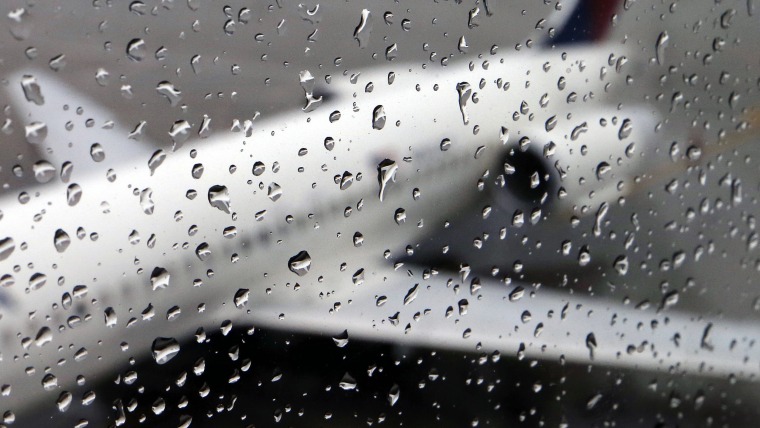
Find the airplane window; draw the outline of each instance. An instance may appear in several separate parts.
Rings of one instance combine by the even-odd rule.
[[[55,426],[67,427],[342,426],[600,427],[755,426],[760,415],[760,231],[756,230],[760,207],[760,69],[754,45],[760,34],[760,5],[754,0],[374,0],[223,0],[45,1],[9,0],[0,4],[0,293],[0,428]]]

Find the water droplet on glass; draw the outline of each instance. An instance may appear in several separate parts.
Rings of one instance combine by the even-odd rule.
[[[252,168],[252,172],[254,176],[258,176],[262,175],[265,171],[265,164],[262,162],[258,161],[254,163]]]
[[[110,73],[106,70],[102,68],[99,68],[96,72],[95,79],[98,84],[103,87],[106,87],[109,83],[110,77]]]
[[[349,342],[349,337],[348,332],[349,331],[345,330],[343,332],[335,336],[333,336],[333,340],[337,347],[342,348],[346,346]]]
[[[166,152],[159,149],[153,153],[148,162],[148,166],[150,170],[150,175],[153,175],[156,169],[163,163],[166,158]]]
[[[630,119],[623,119],[622,123],[618,132],[618,138],[621,140],[628,138],[632,132],[632,123]]]
[[[277,201],[281,197],[283,192],[281,187],[278,183],[273,182],[269,184],[268,189],[267,195],[271,201]]]
[[[24,127],[26,141],[31,144],[41,144],[46,138],[48,134],[48,129],[46,124],[42,122],[33,122]]]
[[[587,335],[585,342],[587,347],[589,351],[589,355],[590,359],[594,360],[594,351],[597,347],[597,342],[594,333],[592,332]]]
[[[663,65],[665,58],[665,49],[668,45],[669,41],[669,37],[668,32],[664,31],[659,34],[656,43],[655,48],[656,60],[658,65]]]
[[[363,9],[361,13],[360,21],[354,31],[353,35],[354,39],[358,42],[360,48],[364,48],[368,45],[370,36],[372,30],[371,15],[369,10]]]
[[[150,215],[154,212],[155,205],[152,199],[152,188],[145,188],[140,193],[140,205],[144,213]]]
[[[339,387],[344,390],[353,390],[356,388],[357,384],[356,380],[347,372],[346,372],[342,378],[339,383]]]
[[[162,81],[157,85],[156,90],[158,93],[166,97],[169,101],[172,107],[177,106],[181,99],[181,91],[177,90],[171,82],[167,81]]]
[[[288,266],[291,271],[299,276],[303,276],[307,274],[310,270],[311,264],[312,259],[307,251],[300,251],[299,253],[289,259]]]
[[[728,29],[733,24],[733,20],[736,14],[736,10],[732,8],[730,8],[723,13],[720,18],[720,22],[721,28],[726,29]]]
[[[395,211],[394,215],[394,219],[397,224],[400,225],[406,222],[406,211],[402,208],[400,208]]]
[[[58,386],[58,381],[57,377],[52,374],[49,373],[44,376],[43,377],[41,383],[43,387],[46,391],[50,391],[56,389]]]
[[[386,114],[383,105],[379,105],[374,108],[373,112],[372,121],[372,125],[373,129],[380,130],[384,128],[386,121]]]
[[[324,146],[328,151],[332,151],[335,145],[335,143],[334,139],[330,137],[326,137],[324,141]]]
[[[47,278],[46,274],[40,273],[35,273],[30,277],[29,282],[29,288],[32,290],[37,290],[41,288],[46,284]]]
[[[41,89],[37,81],[36,77],[29,75],[24,75],[21,80],[21,84],[24,95],[27,101],[31,102],[37,105],[44,105],[44,98],[41,92]]]
[[[191,134],[192,129],[192,125],[188,121],[184,120],[177,120],[172,126],[168,133],[171,138],[173,143],[172,148],[172,152],[178,150],[189,137]]]
[[[42,183],[46,183],[53,179],[55,176],[56,171],[54,166],[50,163],[44,160],[36,162],[33,166],[33,170],[35,178],[38,182]]]
[[[341,190],[345,190],[347,189],[353,184],[354,178],[353,174],[347,171],[345,171],[339,179],[339,186]]]
[[[377,168],[378,170],[379,196],[380,201],[384,201],[385,192],[390,182],[395,182],[396,174],[398,170],[398,166],[394,160],[386,159],[379,163]]]
[[[105,152],[101,144],[97,143],[95,143],[91,145],[90,150],[90,155],[93,161],[98,162],[102,162],[105,158]]]
[[[588,130],[588,126],[587,122],[583,122],[583,123],[575,127],[571,132],[571,141],[575,141],[579,138],[581,134],[586,133]]]
[[[45,345],[53,340],[53,335],[52,331],[49,327],[45,326],[40,329],[35,337],[34,342],[37,347],[41,347]]]
[[[235,294],[233,300],[234,304],[236,308],[240,309],[247,305],[249,298],[250,293],[249,289],[240,288]]]
[[[416,298],[418,294],[419,284],[416,284],[410,288],[404,298],[404,305],[408,305],[409,304],[416,299]]]
[[[15,243],[12,237],[7,237],[0,240],[0,261],[7,259],[13,253],[15,249]]]
[[[469,304],[467,299],[461,299],[458,303],[458,307],[459,315],[462,316],[467,314],[468,310]]]
[[[395,43],[386,48],[385,54],[386,60],[391,61],[397,58],[398,54],[398,45]]]
[[[322,104],[323,98],[320,96],[315,98],[313,94],[315,83],[315,79],[309,70],[304,70],[299,73],[299,78],[300,84],[305,93],[306,101],[306,105],[302,108],[304,112],[310,112],[314,110]]]
[[[177,340],[173,338],[161,337],[157,337],[153,342],[151,347],[153,359],[159,364],[165,364],[177,355],[180,350],[180,346]]]
[[[109,307],[104,310],[104,317],[105,325],[108,327],[114,327],[117,323],[118,318],[117,317],[116,313],[112,307]]]
[[[459,99],[459,107],[462,117],[463,122],[465,125],[469,124],[469,117],[466,110],[466,105],[468,101],[472,95],[472,90],[470,84],[467,82],[459,82],[456,87]]]
[[[609,203],[605,202],[601,204],[601,205],[596,214],[593,229],[594,236],[601,236],[602,232],[602,225],[605,218],[608,212],[609,208]]]
[[[66,412],[70,407],[73,400],[73,395],[67,391],[63,391],[59,396],[56,402],[59,412]]]
[[[458,42],[458,51],[461,53],[465,53],[469,50],[469,46],[466,41],[465,36],[461,36]]]
[[[591,259],[590,253],[587,247],[585,246],[584,246],[580,249],[578,257],[578,262],[580,266],[585,266],[589,264]]]
[[[321,20],[321,15],[320,6],[318,2],[316,5],[311,8],[305,4],[298,4],[298,12],[302,19],[312,24],[318,24]]]
[[[197,246],[195,251],[196,255],[201,261],[205,261],[211,256],[211,252],[209,244],[205,242],[203,242]]]
[[[468,28],[472,29],[480,25],[480,11],[479,7],[475,7],[469,11],[468,18]]]
[[[57,252],[61,253],[65,251],[69,247],[71,240],[69,236],[65,231],[61,229],[57,229],[54,235],[54,245]]]
[[[32,27],[29,17],[29,14],[25,8],[18,8],[9,12],[7,16],[9,20],[10,32],[15,39],[20,41],[29,37],[31,33]]]
[[[545,125],[545,129],[547,132],[551,131],[556,127],[557,123],[557,119],[556,115],[555,115],[546,120]]]
[[[390,405],[393,406],[396,404],[399,398],[400,394],[400,390],[399,385],[395,384],[390,388],[387,399]]]
[[[126,52],[127,56],[130,60],[137,61],[142,61],[146,57],[147,53],[147,48],[144,40],[139,38],[135,38],[130,41],[127,45]]]
[[[67,187],[67,202],[69,206],[74,206],[80,201],[82,194],[82,189],[77,183],[73,183]]]
[[[510,292],[509,296],[509,300],[513,302],[517,301],[523,297],[524,295],[525,290],[522,286],[518,286]]]
[[[597,165],[596,171],[596,175],[599,180],[603,179],[605,175],[609,173],[611,170],[611,166],[606,162],[602,162]]]
[[[226,186],[220,185],[215,185],[210,187],[208,193],[208,200],[210,205],[228,214],[230,213],[230,199],[228,190]]]
[[[152,290],[163,289],[167,288],[169,285],[171,276],[169,272],[165,268],[161,267],[155,267],[152,272],[150,278],[150,282]]]

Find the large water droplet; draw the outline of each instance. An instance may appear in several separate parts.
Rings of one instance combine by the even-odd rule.
[[[56,404],[60,412],[66,412],[70,407],[73,401],[73,395],[67,391],[60,392],[61,393],[56,401]]]
[[[90,155],[93,161],[98,162],[100,162],[104,160],[106,155],[104,150],[101,144],[97,143],[95,143],[91,145],[90,150]]]
[[[199,244],[196,249],[195,251],[197,256],[201,261],[205,261],[211,256],[211,252],[209,244],[205,242],[204,242],[200,244]]]
[[[71,240],[69,236],[65,231],[61,229],[57,229],[54,235],[54,245],[57,252],[62,253],[70,246]]]
[[[369,10],[363,9],[361,13],[360,21],[354,31],[353,35],[354,39],[358,42],[360,48],[364,48],[368,45],[370,36],[372,29],[371,15]]]
[[[459,107],[462,117],[463,122],[465,125],[469,124],[469,117],[466,110],[466,105],[468,101],[472,95],[472,90],[470,84],[467,82],[459,82],[456,87],[459,99],[458,101]]]
[[[605,202],[601,204],[601,205],[596,214],[593,229],[594,236],[601,236],[602,232],[602,226],[609,209],[609,203]]]
[[[593,332],[592,332],[587,335],[585,342],[587,347],[589,351],[589,355],[590,359],[594,360],[594,352],[597,347],[597,342],[595,336]]]
[[[337,347],[341,348],[345,347],[348,343],[349,341],[349,337],[348,332],[349,331],[345,330],[343,332],[335,336],[333,336],[333,340],[335,343]]]
[[[171,137],[173,143],[171,151],[174,152],[180,148],[183,144],[188,139],[191,134],[192,129],[192,125],[188,121],[184,120],[177,120],[172,126],[169,132],[169,136]]]
[[[277,201],[281,197],[283,192],[281,186],[278,184],[273,182],[269,184],[267,196],[268,196],[270,200],[275,201]]]
[[[310,112],[314,110],[322,104],[323,98],[320,96],[315,98],[313,94],[315,84],[315,80],[311,72],[307,70],[300,71],[299,78],[300,84],[305,93],[306,101],[306,105],[302,108],[304,112]]]
[[[118,320],[117,315],[115,311],[112,307],[109,307],[104,310],[104,317],[105,325],[108,327],[112,327],[116,326]]]
[[[395,211],[394,215],[394,219],[396,223],[396,224],[400,225],[406,222],[406,212],[403,208],[399,208]]]
[[[398,385],[394,384],[389,391],[388,396],[387,398],[390,405],[393,406],[397,403],[398,400],[400,395],[400,389]]]
[[[41,144],[46,138],[48,134],[48,129],[46,124],[42,122],[33,122],[25,126],[25,137],[27,142],[31,144]]]
[[[150,175],[153,175],[156,169],[163,163],[166,158],[166,154],[163,150],[159,149],[153,153],[148,162],[148,166],[150,170]]]
[[[621,140],[628,138],[632,132],[633,128],[632,127],[632,123],[630,119],[623,119],[622,123],[618,132],[618,138]]]
[[[587,122],[583,122],[583,123],[575,127],[571,132],[571,141],[575,141],[579,138],[581,134],[586,133],[588,130],[588,126]]]
[[[140,204],[142,209],[145,214],[151,215],[154,211],[155,205],[152,199],[152,188],[146,188],[140,192]]]
[[[668,32],[664,31],[659,34],[657,39],[655,48],[656,60],[659,66],[664,64],[665,58],[665,49],[668,45],[669,41],[669,37]]]
[[[33,164],[33,170],[35,178],[38,182],[43,183],[47,183],[55,177],[56,171],[55,167],[50,163],[46,161],[42,160]]]
[[[35,338],[34,342],[37,347],[41,347],[53,340],[53,335],[52,330],[48,327],[44,325],[38,332]]]
[[[14,241],[12,237],[7,237],[0,240],[0,261],[7,259],[13,253],[15,249],[15,245]]]
[[[151,347],[153,359],[159,364],[165,364],[177,355],[180,350],[180,346],[177,340],[173,338],[161,337],[157,337],[153,342]]]
[[[390,182],[395,182],[395,177],[398,170],[398,166],[395,161],[389,159],[385,159],[379,163],[377,168],[378,170],[379,196],[380,201],[384,201],[385,192]]]
[[[208,200],[210,205],[228,214],[230,213],[230,199],[228,190],[226,186],[220,185],[215,185],[210,187],[208,193]]]
[[[58,386],[58,381],[57,377],[52,374],[48,373],[43,377],[41,383],[43,387],[46,391],[50,391],[56,389]]]
[[[310,270],[311,264],[312,259],[307,251],[300,251],[299,253],[289,259],[288,266],[291,271],[295,273],[299,276],[303,276],[307,274]]]
[[[21,84],[24,95],[27,101],[31,102],[37,105],[44,105],[44,98],[41,92],[41,89],[37,81],[36,77],[29,75],[24,75],[21,80]]]
[[[139,38],[135,38],[130,41],[127,45],[126,52],[127,56],[130,60],[137,61],[142,61],[146,57],[147,53],[147,48],[144,40]]]
[[[240,309],[247,305],[249,300],[250,290],[242,288],[235,293],[233,301],[236,308]]]
[[[181,93],[171,82],[167,81],[162,81],[156,86],[156,91],[160,94],[166,97],[169,101],[171,106],[173,107],[178,105],[181,99]]]
[[[385,54],[386,60],[391,61],[397,58],[398,56],[398,45],[395,43],[386,48]]]
[[[46,284],[47,278],[46,274],[40,273],[35,273],[30,277],[29,282],[29,288],[32,290],[37,290],[41,288]]]
[[[356,389],[357,383],[355,379],[347,372],[346,372],[339,383],[339,387],[344,390],[352,390]]]
[[[69,206],[75,206],[80,200],[82,196],[82,189],[77,183],[73,183],[67,187],[67,202]]]
[[[384,128],[386,121],[386,114],[383,105],[379,105],[374,108],[373,112],[372,121],[372,125],[373,129],[380,130]]]
[[[155,267],[152,272],[150,278],[150,282],[153,290],[162,289],[166,288],[169,286],[171,274],[163,267]]]

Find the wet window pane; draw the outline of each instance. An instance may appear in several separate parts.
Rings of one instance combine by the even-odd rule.
[[[760,7],[754,0],[619,0],[231,1],[169,0],[39,2],[12,0],[0,4],[0,353],[0,427],[74,426],[755,426],[760,368],[760,259],[758,255],[760,84],[756,48]]]

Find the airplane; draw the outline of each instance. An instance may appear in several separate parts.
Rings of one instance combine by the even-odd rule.
[[[26,140],[45,154],[30,172],[37,183],[3,195],[0,229],[0,341],[3,396],[0,411],[11,410],[19,420],[38,406],[54,406],[83,379],[96,379],[111,373],[115,361],[152,359],[167,366],[188,341],[204,341],[204,332],[252,327],[336,336],[345,330],[350,338],[468,352],[495,351],[509,355],[706,376],[756,380],[760,370],[753,323],[700,316],[670,308],[678,295],[649,310],[604,297],[594,297],[529,283],[502,273],[485,277],[463,265],[445,269],[413,263],[418,245],[444,230],[457,227],[457,215],[467,207],[476,207],[483,217],[504,215],[499,233],[477,237],[475,245],[485,246],[523,228],[563,227],[582,218],[595,217],[593,234],[604,233],[606,211],[625,200],[635,176],[651,166],[639,153],[644,146],[657,142],[654,131],[664,114],[643,103],[618,104],[632,68],[646,66],[650,58],[617,42],[571,45],[562,50],[536,49],[501,55],[469,54],[444,66],[409,63],[371,67],[319,81],[316,70],[300,70],[292,79],[305,93],[301,107],[271,115],[250,114],[228,123],[217,123],[212,112],[197,123],[178,120],[169,131],[172,144],[158,143],[117,119],[118,115],[45,68],[20,70],[9,76],[4,96],[23,121]],[[623,268],[615,254],[588,254],[573,247],[570,264],[584,266],[592,256],[613,270]],[[162,90],[171,101],[174,92],[165,85]],[[556,254],[543,262],[557,264]]]

